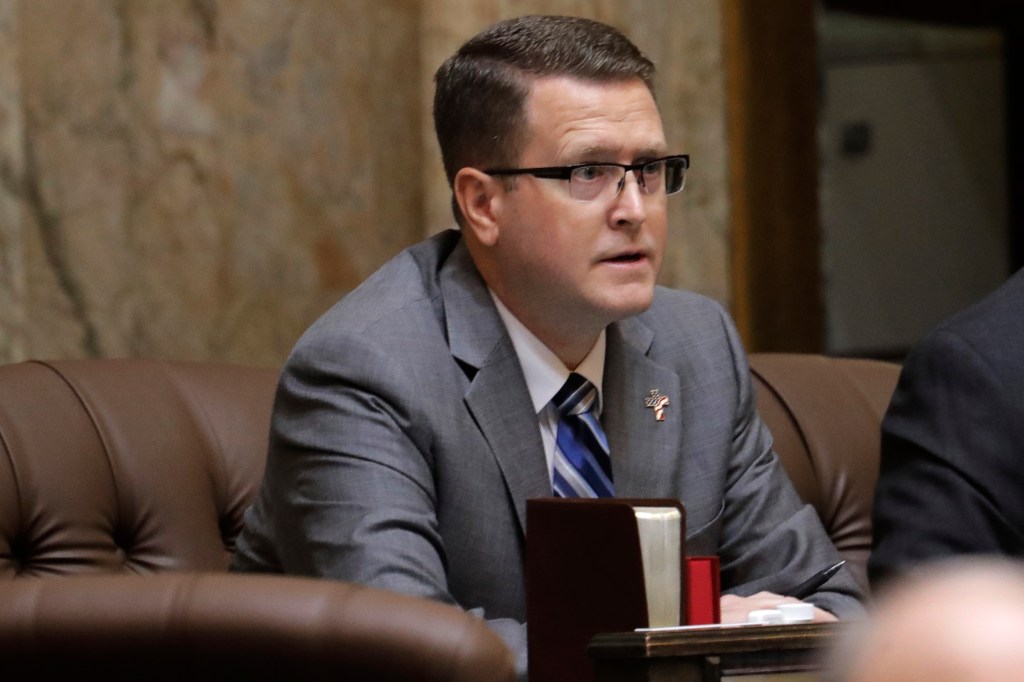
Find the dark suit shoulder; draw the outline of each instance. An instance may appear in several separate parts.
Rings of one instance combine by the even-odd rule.
[[[946,319],[923,337],[913,348],[904,363],[899,382],[883,423],[883,433],[909,439],[927,439],[926,450],[938,452],[954,441],[950,432],[959,425],[968,423],[974,413],[983,423],[992,421],[992,408],[997,405],[1006,407],[1019,396],[1024,385],[1024,353],[1018,352],[1024,342],[1024,271],[1021,270],[995,291],[975,304]],[[1024,408],[1020,405],[1005,412]]]
[[[1024,341],[1024,269],[1021,269],[993,292],[973,305],[951,316],[942,322],[924,338],[921,344],[927,346],[935,336],[950,335],[958,337],[976,350],[990,348],[1000,351],[1007,347],[1008,343]]]
[[[891,404],[883,422],[883,433],[920,443],[928,452],[941,453],[946,450],[949,458],[969,457],[973,449],[958,441],[964,437],[977,437],[995,427],[998,417],[1007,419],[1006,428],[1017,430],[1024,404],[1020,397],[1024,388],[1024,354],[1019,350],[1024,344],[1024,269],[986,298],[950,317],[928,333],[913,349],[906,360]]]

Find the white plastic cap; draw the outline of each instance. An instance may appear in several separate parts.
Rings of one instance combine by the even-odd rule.
[[[748,615],[748,623],[773,624],[781,624],[784,622],[782,612],[777,609],[762,609],[751,611]]]
[[[814,605],[809,603],[786,603],[784,604],[778,604],[775,609],[781,612],[783,623],[809,622],[813,620],[814,614]]]

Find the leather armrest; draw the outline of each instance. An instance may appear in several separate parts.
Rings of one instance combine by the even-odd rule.
[[[169,573],[149,575],[88,575],[0,581],[0,659],[6,676],[21,679],[73,678],[90,671],[110,679],[157,680],[238,679],[339,680],[343,679],[476,681],[515,679],[512,653],[482,620],[451,606],[356,585],[331,581],[281,576],[210,573]]]

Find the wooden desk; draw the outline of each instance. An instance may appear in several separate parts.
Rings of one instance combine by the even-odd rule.
[[[736,680],[817,680],[823,651],[847,625],[843,623],[768,625],[723,628],[715,627],[668,631],[599,634],[592,639],[587,651],[595,664],[595,682],[710,682],[724,678]]]

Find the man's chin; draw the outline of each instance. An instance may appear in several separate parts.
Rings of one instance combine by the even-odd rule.
[[[638,286],[622,291],[617,291],[606,300],[603,308],[608,314],[610,322],[616,321],[642,313],[650,307],[653,301],[653,286],[642,287]]]

